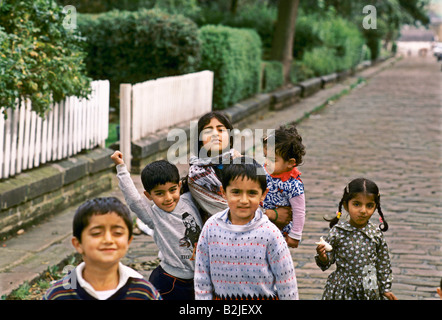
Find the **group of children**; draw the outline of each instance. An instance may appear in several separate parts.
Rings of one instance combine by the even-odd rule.
[[[188,175],[181,179],[177,167],[165,160],[154,161],[144,168],[141,174],[144,196],[138,192],[123,161],[122,152],[116,151],[111,157],[115,164],[120,188],[131,211],[153,231],[153,238],[161,254],[161,262],[146,282],[139,273],[119,263],[126,252],[132,239],[132,226],[129,210],[117,198],[99,198],[88,201],[78,209],[74,218],[73,246],[83,257],[83,262],[67,276],[53,285],[46,293],[45,299],[92,299],[235,300],[239,299],[286,300],[298,300],[298,290],[295,270],[289,247],[297,248],[301,240],[305,217],[304,187],[297,166],[302,163],[305,150],[301,137],[294,126],[282,126],[263,141],[266,159],[263,165],[248,157],[242,156],[232,148],[233,142],[230,132],[233,128],[228,118],[220,112],[211,112],[198,119],[198,154],[191,157]],[[382,231],[389,229],[381,209],[379,191],[375,183],[366,179],[357,179],[346,185],[336,217],[330,223],[330,232],[317,247],[316,263],[324,271],[336,262],[337,268],[328,278],[322,299],[397,299],[390,290],[392,280],[389,253]],[[369,221],[376,209],[382,220],[380,229]],[[340,220],[342,207],[349,213],[349,221]]]

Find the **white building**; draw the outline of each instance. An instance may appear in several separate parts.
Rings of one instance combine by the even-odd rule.
[[[398,54],[402,54],[405,56],[421,56],[432,55],[432,50],[434,43],[438,40],[433,30],[422,29],[418,29],[414,27],[404,26],[401,31],[401,35],[397,42],[397,50]]]

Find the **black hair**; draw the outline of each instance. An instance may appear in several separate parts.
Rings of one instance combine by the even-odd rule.
[[[306,154],[305,147],[302,142],[302,138],[294,125],[283,125],[274,131],[275,143],[274,149],[276,154],[283,158],[284,161],[287,161],[293,157],[296,161],[296,166],[302,164],[303,158]],[[267,147],[267,137],[263,141],[264,147]]]
[[[231,149],[233,145],[233,136],[231,133],[233,129],[233,126],[230,120],[224,113],[217,111],[214,111],[207,113],[198,119],[198,128],[197,130],[198,134],[198,138],[197,136],[198,142],[197,146],[198,156],[200,151],[203,146],[203,141],[200,141],[200,137],[201,133],[205,126],[206,126],[210,123],[211,119],[215,118],[229,130],[230,139],[230,143],[229,145]]]
[[[240,156],[242,157],[235,158],[232,163],[224,166],[221,182],[224,190],[226,190],[231,181],[232,181],[239,177],[246,178],[257,182],[260,186],[263,193],[267,188],[267,184],[266,177],[263,170],[263,167],[254,160],[253,158],[245,156]]]
[[[359,193],[373,194],[376,208],[382,220],[381,224],[379,226],[380,230],[384,232],[388,230],[388,224],[385,219],[381,208],[380,201],[380,195],[378,186],[372,181],[368,179],[364,178],[358,178],[351,181],[344,189],[343,195],[339,203],[338,208],[338,212],[342,212],[342,207],[344,203],[348,206],[349,201],[353,198]],[[329,220],[325,218],[325,220],[330,222],[329,226],[332,227],[340,220],[337,216]]]
[[[144,188],[147,192],[151,192],[152,189],[159,185],[165,184],[169,182],[178,184],[180,180],[180,177],[178,169],[175,165],[165,160],[157,160],[145,166],[141,173],[141,180]]]
[[[129,231],[129,240],[132,236],[133,229],[132,225],[132,221],[129,208],[124,204],[116,197],[100,197],[89,200],[85,202],[81,205],[77,209],[73,219],[73,236],[77,238],[81,244],[81,235],[84,229],[89,225],[90,219],[94,215],[101,215],[110,213],[114,212],[123,219]]]

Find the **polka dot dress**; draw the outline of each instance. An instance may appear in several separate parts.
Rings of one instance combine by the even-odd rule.
[[[327,253],[329,260],[325,265],[320,261],[318,256],[315,257],[316,263],[323,271],[328,269],[334,263],[336,263],[336,270],[332,273],[328,277],[322,298],[324,300],[376,300],[383,299],[383,293],[390,291],[392,279],[392,274],[388,249],[387,245],[382,233],[376,226],[369,222],[364,228],[359,229],[350,225],[347,221],[343,222],[341,221],[330,230],[329,234],[324,240],[332,245],[333,250]]]

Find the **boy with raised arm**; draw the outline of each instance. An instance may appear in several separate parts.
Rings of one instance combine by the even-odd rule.
[[[116,151],[111,157],[116,165],[119,186],[124,195],[126,201],[130,208],[138,217],[144,223],[150,228],[154,230],[154,240],[162,254],[162,260],[160,264],[152,273],[149,280],[158,290],[164,300],[194,300],[194,273],[196,244],[202,227],[202,221],[198,210],[189,192],[180,195],[181,182],[177,167],[165,160],[160,160],[150,163],[142,170],[141,178],[144,189],[144,196],[141,196],[135,186],[125,165],[120,151]],[[153,201],[154,205],[149,204],[148,199]]]

